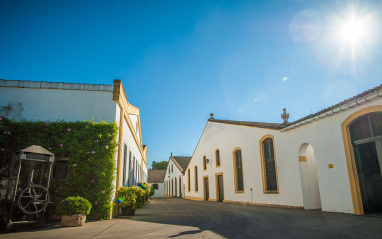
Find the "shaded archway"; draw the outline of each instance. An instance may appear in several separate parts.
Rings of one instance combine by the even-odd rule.
[[[321,209],[321,203],[319,185],[317,171],[316,159],[314,155],[314,151],[312,145],[305,143],[300,146],[298,154],[299,156],[299,162],[301,182],[304,209]]]

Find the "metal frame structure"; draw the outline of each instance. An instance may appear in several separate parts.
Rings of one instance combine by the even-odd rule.
[[[8,232],[12,230],[15,225],[23,225],[23,228],[29,228],[33,225],[41,228],[44,224],[44,215],[46,207],[48,206],[50,201],[49,186],[54,158],[54,154],[45,149],[40,146],[33,145],[15,153],[13,156],[9,173],[6,192],[4,201],[5,201],[2,211],[1,220],[1,226],[4,231]],[[23,164],[29,163],[29,166],[26,186],[18,195],[19,188],[21,169]],[[33,220],[22,220],[16,221],[14,213],[14,207],[18,206],[23,213],[27,215],[33,215]],[[40,173],[39,182],[37,183],[33,182],[34,174],[34,169],[37,164],[41,165],[39,173]],[[44,170],[47,163],[49,167],[46,181],[46,185],[42,185],[44,176]],[[16,165],[17,167],[17,177],[14,179],[14,171]],[[12,187],[12,182],[14,183]]]

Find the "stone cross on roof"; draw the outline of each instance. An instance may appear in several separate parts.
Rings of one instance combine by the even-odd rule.
[[[284,121],[283,124],[287,124],[288,122],[289,114],[286,113],[286,108],[283,109],[283,115],[282,113],[281,117]]]

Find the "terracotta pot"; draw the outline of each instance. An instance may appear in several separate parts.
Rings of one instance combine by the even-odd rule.
[[[86,215],[80,214],[73,214],[72,216],[62,215],[61,220],[61,226],[83,226],[85,223],[86,219]]]
[[[124,216],[133,216],[135,213],[135,209],[130,209],[132,208],[124,207],[126,208],[121,208],[121,213],[122,211],[121,215]]]

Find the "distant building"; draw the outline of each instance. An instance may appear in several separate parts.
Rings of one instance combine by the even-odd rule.
[[[151,184],[153,186],[155,193],[153,197],[164,197],[164,179],[166,171],[167,170],[149,170],[148,173],[148,180],[147,182]]]
[[[177,197],[184,197],[185,193],[185,189],[184,180],[185,172],[189,163],[192,157],[174,156],[173,156],[171,152],[171,155],[169,159],[167,168],[164,180],[165,186],[165,194],[166,196]]]
[[[380,85],[321,111],[307,116],[292,123],[288,122],[288,115],[285,110],[282,116],[284,124],[222,120],[214,119],[212,114],[206,125],[186,171],[186,198],[196,200],[207,200],[292,208],[319,209],[326,211],[360,214],[382,212],[382,85]],[[169,195],[174,195],[171,189]]]
[[[6,80],[0,80],[0,114],[8,118],[18,121],[24,119],[30,120],[51,121],[63,120],[68,121],[88,121],[93,119],[97,122],[101,119],[107,122],[115,122],[119,128],[118,140],[119,144],[115,158],[117,171],[115,185],[117,189],[121,186],[130,186],[140,181],[147,181],[148,164],[147,155],[147,147],[142,144],[142,139],[140,115],[139,109],[128,102],[121,80],[114,80],[114,85],[81,84],[65,83],[24,81]]]

